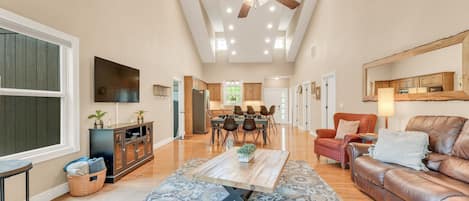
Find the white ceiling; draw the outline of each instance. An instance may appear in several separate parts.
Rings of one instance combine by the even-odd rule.
[[[288,41],[287,47],[283,48],[288,61],[294,62],[299,46],[294,44],[301,43],[315,5],[316,0],[296,0],[303,4],[294,10],[288,8],[279,3],[275,0],[270,0],[265,4],[256,8],[251,8],[247,18],[239,19],[237,17],[242,4],[243,0],[202,0],[198,1],[192,0],[180,0],[190,28],[203,62],[208,63],[214,62],[216,55],[206,56],[209,54],[216,54],[214,42],[217,38],[222,38],[226,39],[228,49],[223,51],[228,51],[228,61],[232,63],[247,63],[272,62],[272,52],[280,50],[274,50],[275,40],[280,37],[284,41]],[[232,38],[236,41],[234,44],[229,43]],[[265,42],[266,38],[270,38],[270,43]],[[272,25],[271,29],[267,28],[268,24]],[[293,38],[284,39],[287,35]],[[228,13],[227,9],[231,9],[232,13]],[[201,18],[205,18],[205,22],[200,21]],[[233,26],[234,30],[230,30],[229,26]],[[298,20],[291,24],[292,19]],[[196,2],[202,5],[194,6]],[[231,54],[232,51],[236,51],[235,55]],[[307,10],[310,13],[302,13]],[[291,50],[294,55],[288,53]],[[206,49],[211,46],[211,50]],[[268,54],[264,54],[267,50]]]

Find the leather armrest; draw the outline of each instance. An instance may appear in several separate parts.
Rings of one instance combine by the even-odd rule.
[[[349,134],[345,135],[343,142],[345,144],[343,145],[345,149],[347,145],[351,142],[361,142],[361,139],[359,135],[357,134]]]
[[[350,165],[351,173],[352,180],[354,181],[354,173],[355,175],[354,168],[354,163],[355,159],[363,155],[368,153],[368,149],[373,145],[369,144],[359,143],[353,142],[348,144],[347,151],[349,156],[350,162],[349,160]]]
[[[336,135],[336,130],[332,129],[318,129],[316,130],[317,138],[334,138]]]

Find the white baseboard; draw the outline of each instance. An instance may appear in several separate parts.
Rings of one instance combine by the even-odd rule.
[[[33,196],[32,198],[31,196],[31,201],[49,201],[61,196],[69,192],[69,190],[68,183],[63,183],[48,190]]]
[[[153,149],[156,149],[161,147],[172,142],[174,139],[173,137],[169,137],[169,138],[164,139],[157,143],[156,143],[153,145]]]

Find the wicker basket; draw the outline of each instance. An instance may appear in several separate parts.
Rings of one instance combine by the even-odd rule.
[[[67,176],[68,180],[68,183],[71,195],[76,197],[89,195],[94,193],[98,191],[103,187],[106,177],[106,169],[96,173],[83,176]]]

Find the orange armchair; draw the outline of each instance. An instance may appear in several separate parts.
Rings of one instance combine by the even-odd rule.
[[[347,145],[351,142],[362,142],[358,134],[348,134],[342,139],[335,139],[337,127],[340,119],[348,121],[360,121],[358,133],[369,133],[374,132],[377,119],[377,116],[373,114],[362,114],[340,113],[336,113],[334,116],[334,123],[335,129],[317,129],[316,131],[317,137],[314,142],[314,151],[319,161],[320,156],[325,156],[340,162],[342,168],[345,168],[349,161],[349,157],[347,153]]]

